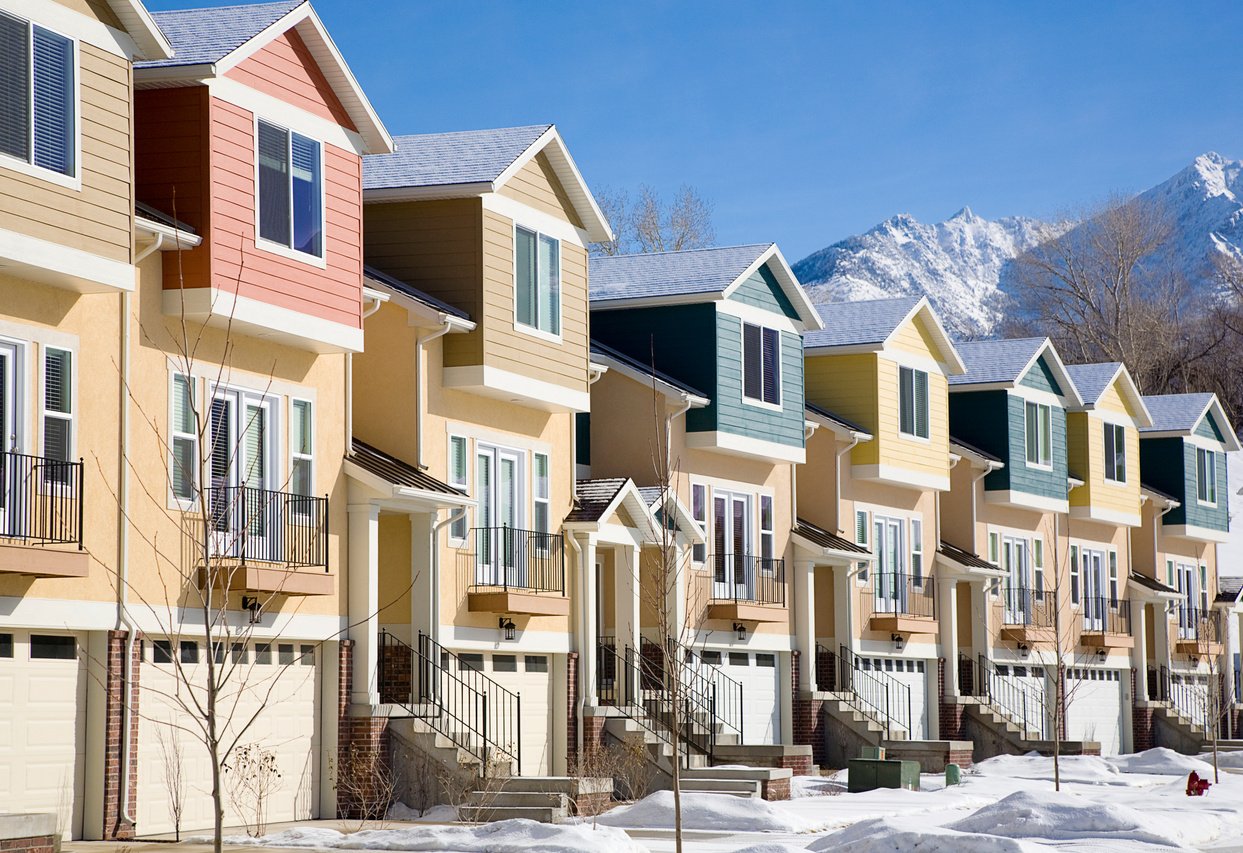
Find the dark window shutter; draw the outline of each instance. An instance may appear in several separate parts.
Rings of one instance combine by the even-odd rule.
[[[928,374],[923,371],[914,371],[914,406],[915,434],[926,439],[929,435],[929,411],[928,388]]]
[[[74,172],[74,79],[72,42],[62,37],[35,26],[33,33],[34,164],[67,175]]]
[[[29,26],[26,22],[0,12],[0,152],[4,153],[24,161],[29,159],[29,111],[30,107]]]
[[[914,422],[914,414],[913,371],[909,368],[899,368],[900,378],[899,389],[900,431],[907,434],[914,434],[915,427]]]
[[[761,338],[762,332],[760,327],[743,323],[743,369],[744,395],[749,398],[756,399],[763,399],[763,359]]]
[[[780,340],[779,333],[773,329],[763,329],[763,400],[768,403],[780,406]]]

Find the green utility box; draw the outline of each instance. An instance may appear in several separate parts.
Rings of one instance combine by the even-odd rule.
[[[880,788],[900,788],[917,791],[920,787],[920,764],[916,761],[908,761],[862,758],[849,760],[848,769],[848,791],[853,793],[873,790]]]

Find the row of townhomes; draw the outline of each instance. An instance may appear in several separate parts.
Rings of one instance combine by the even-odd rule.
[[[774,243],[630,256],[589,256],[612,233],[555,125],[392,137],[310,5],[299,1],[150,14],[138,0],[0,0],[0,289],[0,801],[7,812],[54,812],[63,838],[126,838],[209,828],[214,765],[203,742],[217,731],[228,762],[274,762],[280,778],[265,804],[273,822],[365,811],[368,796],[443,800],[463,777],[503,779],[477,812],[557,819],[566,803],[613,795],[592,758],[620,746],[637,748],[657,786],[680,764],[687,789],[788,796],[790,779],[882,746],[929,769],[1029,749],[1112,754],[1162,745],[1190,752],[1238,727],[1235,662],[1227,652],[1240,624],[1239,584],[1219,581],[1215,549],[1228,533],[1226,455],[1241,448],[1214,395],[1142,396],[1123,364],[1066,365],[1049,339],[953,342],[925,298],[813,304]]]

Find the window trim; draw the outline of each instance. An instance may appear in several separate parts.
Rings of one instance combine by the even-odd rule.
[[[515,331],[556,344],[563,343],[564,323],[564,261],[563,240],[539,229],[521,224],[515,221],[511,230],[512,246],[512,271],[513,323]],[[540,319],[538,309],[539,283],[538,248],[542,237],[557,242],[557,280],[558,284],[557,321],[555,333],[539,327]],[[536,255],[536,325],[529,325],[520,320],[518,314],[518,268],[517,243],[519,230],[535,235]]]
[[[551,467],[551,454],[543,451],[532,451],[532,456],[530,464],[530,492],[532,503],[531,530],[550,534],[554,532],[551,505],[552,476]],[[545,466],[544,483],[546,494],[542,499],[539,494],[539,484],[538,461],[542,456]],[[548,530],[538,531],[538,510],[542,504],[545,509]]]
[[[855,536],[856,544],[867,549],[871,553],[871,535],[872,525],[871,514],[868,510],[856,508],[854,512],[855,520]],[[865,586],[870,580],[870,561],[864,559],[856,564],[856,576],[858,586]],[[864,531],[861,538],[859,534],[860,530]],[[872,554],[873,560],[876,555]]]
[[[451,433],[448,437],[446,448],[448,453],[446,482],[451,486],[461,489],[463,493],[469,495],[471,475],[473,470],[469,439],[464,435]],[[448,525],[448,533],[449,541],[455,545],[459,546],[465,543],[469,537],[470,521],[466,512],[462,512],[461,517]],[[463,482],[455,482],[454,473],[454,445],[455,441],[460,441],[463,455]],[[461,535],[456,534],[455,529],[460,529]]]
[[[0,167],[61,186],[76,192],[82,192],[82,113],[81,84],[82,72],[80,39],[70,35],[63,31],[8,10],[2,11],[17,20],[24,21],[27,26],[27,44],[32,45],[34,26],[69,41],[71,49],[71,61],[74,73],[73,88],[73,113],[74,125],[71,143],[74,169],[70,175],[33,164],[33,143],[30,148],[31,161],[23,160],[11,155],[0,152]],[[34,123],[33,98],[31,93],[30,125],[27,138],[32,140]],[[33,65],[32,61],[30,87],[33,94]]]
[[[1127,466],[1126,431],[1123,425],[1107,421],[1103,425],[1102,439],[1103,443],[1102,448],[1105,464],[1104,479],[1106,483],[1121,485],[1127,484]],[[1117,476],[1119,472],[1117,465],[1118,447],[1119,438],[1121,441],[1121,454],[1122,458],[1121,477]],[[1110,460],[1109,447],[1109,439],[1105,436],[1112,436],[1114,447],[1114,458]]]
[[[898,431],[900,436],[905,439],[926,442],[931,442],[931,422],[930,373],[925,369],[903,365],[898,365]],[[912,428],[915,432],[908,432],[903,429],[902,422],[902,408],[904,404],[902,386],[903,371],[910,371],[912,377],[911,384]],[[926,435],[918,434],[919,420],[915,404],[917,399],[916,384],[916,378],[923,374],[925,395],[924,404],[924,424],[927,431]]]
[[[704,533],[705,542],[693,544],[691,550],[692,563],[703,566],[707,561],[707,554],[708,542],[712,541],[708,523],[709,513],[708,509],[710,501],[709,489],[707,483],[691,483],[691,510],[692,520],[699,524]],[[694,498],[697,489],[703,496],[700,515],[703,517],[696,517]]]
[[[918,589],[922,589],[927,576],[924,564],[923,533],[923,519],[919,517],[910,517],[909,522],[909,529],[908,533],[910,544],[909,564],[907,574],[912,580],[912,585]],[[915,571],[918,564],[918,573]]]
[[[1202,506],[1217,507],[1219,502],[1216,473],[1216,450],[1196,446],[1196,464],[1197,504]],[[1200,496],[1203,489],[1207,496],[1208,492],[1204,490],[1205,482],[1201,476],[1201,472],[1211,472],[1212,500]],[[1202,457],[1205,461],[1204,466],[1200,467]]]
[[[742,320],[739,327],[740,365],[740,393],[742,404],[775,412],[784,412],[783,400],[784,381],[782,362],[782,344],[781,331],[776,328]],[[749,396],[746,390],[746,330],[748,326],[758,329],[760,333],[760,392],[763,396],[764,354],[764,334],[770,332],[776,336],[775,385],[777,404],[763,399]]]
[[[315,497],[315,478],[316,472],[315,449],[317,434],[316,423],[315,402],[305,397],[288,395],[289,410],[288,419],[288,468],[289,486],[288,491],[292,494],[296,494],[293,488],[294,482],[294,464],[296,460],[307,460],[310,464],[309,484],[310,493],[304,497]],[[304,453],[296,449],[298,443],[294,434],[295,424],[294,414],[299,403],[303,403],[308,407],[307,411],[310,422],[309,451]],[[303,508],[309,513],[309,503],[302,503]],[[294,502],[295,507],[300,502]]]
[[[187,498],[177,494],[174,484],[174,475],[177,463],[175,448],[177,439],[191,440],[195,459],[197,463],[200,451],[199,446],[198,426],[196,405],[198,380],[194,375],[183,373],[174,367],[169,370],[168,391],[168,412],[169,434],[168,444],[169,466],[168,487],[171,506],[188,511],[197,506],[201,485],[197,481],[198,467],[190,472],[192,496]],[[176,429],[175,402],[175,389],[178,377],[184,378],[189,389],[191,409],[195,414],[196,433],[191,434],[185,433]]]
[[[1025,399],[1024,403],[1025,421],[1025,455],[1026,467],[1044,471],[1051,471],[1053,466],[1052,405]],[[1032,428],[1032,411],[1034,407],[1036,414],[1036,443],[1037,459],[1033,461],[1030,457],[1030,432]],[[1048,443],[1048,460],[1043,462],[1040,458],[1045,448],[1045,438]]]
[[[758,531],[758,555],[761,560],[760,569],[761,573],[772,576],[776,574],[776,567],[775,560],[779,559],[776,552],[775,529],[775,500],[773,495],[762,492],[758,494],[756,520]],[[765,502],[767,502],[769,514],[769,528],[764,527],[764,510]],[[766,558],[764,554],[765,537],[768,538],[770,556]]]
[[[326,146],[322,139],[292,128],[286,124],[261,117],[256,112],[252,117],[252,128],[254,167],[254,241],[256,249],[323,269],[327,267],[328,228],[326,199],[327,191],[327,165],[325,155]],[[260,237],[260,174],[259,125],[262,123],[284,131],[288,136],[287,151],[290,158],[289,192],[290,202],[290,242],[293,243],[293,211],[292,140],[294,134],[318,145],[320,154],[320,196],[321,254],[315,255]]]
[[[40,350],[38,385],[39,411],[39,444],[38,456],[46,459],[46,422],[48,417],[68,421],[69,437],[66,462],[74,462],[77,458],[78,434],[78,353],[71,348],[55,345],[41,345]],[[68,414],[47,409],[46,381],[47,371],[47,356],[50,351],[62,352],[69,355],[70,365],[69,378],[70,382],[69,409]],[[69,484],[50,481],[40,477],[41,488],[48,489],[68,488]]]

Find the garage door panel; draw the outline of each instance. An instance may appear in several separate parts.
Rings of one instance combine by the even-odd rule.
[[[482,666],[488,678],[507,690],[519,695],[521,716],[521,771],[523,775],[549,775],[552,765],[552,745],[551,682],[552,656],[548,655],[486,655]],[[468,655],[459,655],[460,658],[470,659]]]
[[[1121,752],[1123,744],[1123,719],[1124,711],[1122,674],[1115,670],[1095,670],[1075,669],[1069,671],[1067,677],[1067,701],[1066,716],[1068,737],[1073,740],[1098,741],[1103,755],[1114,755]]]
[[[725,652],[721,656],[719,664],[713,664],[721,674],[742,685],[743,743],[761,745],[777,743],[780,737],[780,708],[776,656],[772,653]]]

